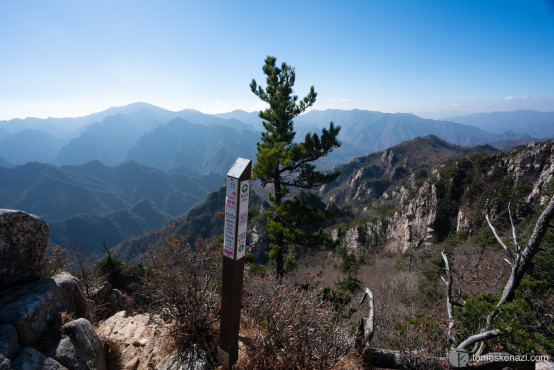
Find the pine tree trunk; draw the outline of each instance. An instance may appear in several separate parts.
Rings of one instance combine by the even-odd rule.
[[[281,278],[284,274],[284,236],[282,232],[278,232],[275,236],[275,243],[279,248],[275,256],[276,268],[276,277]],[[281,202],[281,190],[280,175],[276,175],[274,184],[275,188],[275,204],[278,208]]]

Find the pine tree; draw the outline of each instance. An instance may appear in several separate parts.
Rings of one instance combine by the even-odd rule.
[[[308,246],[319,246],[327,240],[322,230],[317,235],[302,229],[302,225],[315,224],[328,218],[330,213],[322,209],[314,208],[300,197],[285,199],[291,188],[314,189],[337,178],[341,172],[324,174],[316,170],[312,163],[341,145],[336,139],[341,127],[330,122],[329,129],[323,129],[321,135],[307,133],[303,142],[294,142],[295,135],[293,119],[315,103],[317,94],[312,86],[308,95],[298,102],[298,96],[294,95],[295,69],[283,62],[280,68],[276,66],[276,57],[267,56],[263,70],[266,76],[267,86],[265,90],[253,80],[250,86],[253,93],[263,101],[269,104],[269,108],[260,112],[259,116],[262,120],[266,131],[261,134],[261,142],[257,143],[257,162],[253,168],[253,176],[261,181],[263,188],[272,183],[274,193],[269,195],[271,205],[267,213],[267,230],[271,240],[269,256],[275,258],[277,275],[282,276],[284,272],[284,249],[287,244],[294,244]]]

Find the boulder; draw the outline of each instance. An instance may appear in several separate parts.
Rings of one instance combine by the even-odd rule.
[[[94,329],[88,320],[81,318],[65,324],[62,328],[62,332],[67,336],[56,345],[44,352],[45,354],[53,358],[66,367],[71,370],[106,370],[106,361],[103,342]]]
[[[0,298],[0,323],[9,323],[16,329],[19,339],[19,343],[22,347],[33,346],[37,340],[50,332],[58,322],[61,313],[73,313],[75,317],[89,318],[88,304],[78,283],[78,279],[67,273],[62,273],[51,279],[43,279],[31,284],[21,285],[5,292]]]
[[[110,284],[106,282],[101,288],[96,291],[92,293],[91,297],[93,300],[97,308],[96,314],[99,319],[105,319],[126,308],[125,297],[119,290],[113,288]]]
[[[12,363],[12,370],[33,370],[37,369],[46,370],[68,370],[68,369],[55,360],[51,358],[45,356],[34,348],[28,347],[22,350],[19,355]]]
[[[0,355],[2,355],[9,359],[13,359],[19,351],[18,338],[17,332],[13,326],[8,324],[0,324]]]
[[[27,281],[39,278],[47,277],[47,258],[50,238],[49,229],[45,221],[40,217],[20,211],[5,209],[0,209],[0,285],[2,288],[20,281]]]

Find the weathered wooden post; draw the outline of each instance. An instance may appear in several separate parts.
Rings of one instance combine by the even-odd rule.
[[[238,158],[227,174],[226,185],[225,214],[222,285],[222,292],[220,330],[218,353],[218,362],[223,365],[226,369],[230,369],[236,362],[238,358],[238,340],[243,281],[244,259],[246,248],[246,241],[250,185],[252,161],[244,158]]]

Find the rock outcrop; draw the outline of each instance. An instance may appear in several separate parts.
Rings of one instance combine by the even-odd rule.
[[[65,324],[62,328],[62,332],[67,336],[60,340],[56,345],[46,351],[45,354],[56,360],[61,364],[68,368],[76,370],[106,370],[106,361],[103,343],[88,320],[81,318]]]
[[[49,236],[47,224],[39,217],[19,211],[0,210],[0,275],[2,279],[0,294],[0,369],[106,369],[103,343],[88,320],[94,309],[94,304],[85,298],[78,279],[67,273],[62,273],[52,278],[48,277],[47,255],[49,243]],[[68,322],[61,329],[62,317],[74,317],[78,319]]]
[[[49,229],[44,220],[37,216],[20,211],[5,209],[0,209],[0,286],[4,287],[22,281],[36,280],[47,276],[47,266],[46,262],[49,244]]]
[[[350,251],[362,250],[378,243],[380,248],[390,254],[405,253],[408,249],[422,246],[447,235],[449,230],[443,230],[447,226],[453,227],[457,232],[466,231],[471,234],[474,230],[480,227],[484,219],[484,212],[488,210],[493,215],[501,212],[487,199],[484,208],[475,210],[475,205],[463,200],[461,196],[449,202],[447,207],[441,206],[440,201],[444,204],[445,190],[438,187],[438,183],[441,177],[438,166],[420,186],[414,181],[410,181],[411,185],[406,187],[402,186],[384,193],[384,199],[390,202],[396,200],[397,210],[394,215],[376,220],[369,221],[348,229],[340,231],[336,229],[332,231],[333,239],[341,238],[343,246]],[[521,185],[525,185],[526,192],[523,196],[526,208],[531,209],[542,202],[541,191],[552,179],[554,172],[554,142],[532,142],[522,149],[514,150],[506,154],[492,155],[491,159],[505,176],[506,184],[511,188]],[[458,181],[460,183],[458,191],[462,194],[468,191],[470,186],[461,181],[465,170],[462,164],[456,163],[454,169],[461,179],[450,178],[441,180],[446,183]],[[382,156],[382,161],[388,161],[391,157],[385,151]],[[494,169],[490,168],[486,176],[491,176]],[[470,209],[474,211],[474,216],[470,217]],[[367,194],[357,197],[363,199]],[[358,189],[364,193],[364,188]]]
[[[0,370],[10,370],[12,367],[11,361],[7,358],[4,355],[0,354]]]
[[[133,316],[128,316],[126,311],[122,311],[117,313],[103,322],[97,330],[104,339],[114,347],[112,350],[119,354],[119,360],[123,369],[133,369],[140,370],[153,368],[155,364],[161,360],[159,352],[163,338],[168,334],[168,330],[163,321],[148,314],[141,314]]]
[[[107,318],[111,316],[120,311],[125,310],[126,306],[125,297],[119,290],[113,288],[109,283],[105,282],[99,289],[92,292],[91,298],[95,303],[97,307],[96,314],[98,320],[102,320]]]
[[[87,302],[76,278],[69,274],[64,273],[49,279],[43,279],[33,283],[19,286],[5,292],[0,301],[0,321],[12,325],[17,331],[19,343],[22,347],[32,346],[55,326],[62,312],[72,313],[77,317],[89,318],[89,314]]]
[[[29,370],[33,369],[50,370],[68,370],[68,369],[55,360],[49,357],[44,356],[41,352],[31,347],[27,347],[22,350],[17,358],[13,361],[12,366],[12,370]]]

